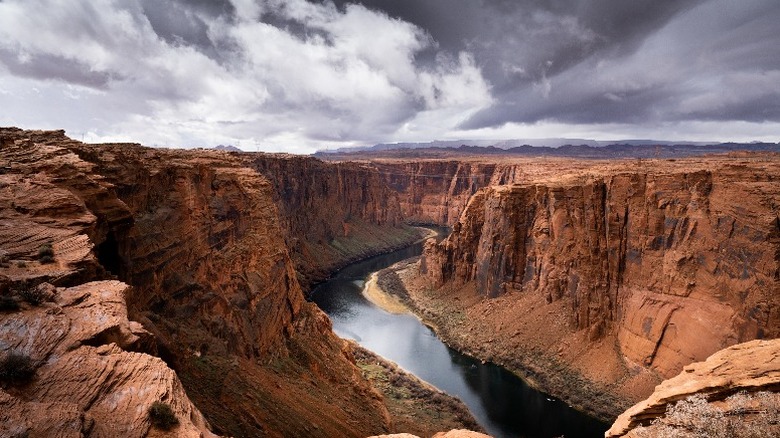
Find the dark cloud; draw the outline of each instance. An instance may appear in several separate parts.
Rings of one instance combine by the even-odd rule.
[[[199,0],[182,0],[166,2],[161,2],[157,0],[141,0],[140,3],[144,14],[156,34],[166,42],[173,45],[184,45],[193,47],[211,58],[220,62],[229,62],[233,53],[238,50],[234,42],[226,38],[215,39],[209,33],[209,26],[207,21],[212,21],[219,18],[228,21],[232,21],[236,10],[228,0],[221,1]]]
[[[308,41],[314,38],[318,38],[332,45],[333,41],[330,34],[325,30],[313,27],[306,22],[288,15],[284,5],[280,5],[272,8],[268,8],[259,18],[264,23],[277,28],[282,29],[287,33],[295,36],[303,41]]]
[[[703,0],[502,0],[361,0],[362,4],[415,24],[429,32],[441,49],[451,51],[472,50],[483,71],[499,93],[538,79],[545,75],[554,75],[601,51],[612,50],[625,53],[632,50],[645,37],[666,23],[677,14],[698,4]],[[337,0],[336,4],[342,6],[353,1]],[[517,68],[524,70],[519,75]]]
[[[759,96],[749,100],[743,100],[729,103],[725,105],[717,105],[684,114],[677,114],[676,119],[700,120],[713,121],[731,121],[735,120],[757,122],[780,121],[780,91]]]
[[[466,130],[512,122],[533,123],[546,120],[570,123],[635,123],[676,120],[735,120],[756,122],[779,120],[771,97],[776,95],[776,87],[761,78],[766,72],[780,70],[780,47],[777,43],[777,24],[780,19],[780,5],[773,1],[751,2],[750,7],[735,7],[736,1],[714,1],[691,11],[696,2],[684,6],[671,2],[660,2],[654,13],[647,22],[618,6],[610,13],[606,1],[590,2],[581,21],[600,30],[597,49],[568,61],[555,61],[555,54],[551,54],[551,68],[540,78],[536,73],[527,81],[519,81],[498,90],[495,105],[478,113],[461,126]],[[687,108],[694,101],[706,103],[705,107]],[[731,94],[753,96],[745,98],[726,97]]]
[[[692,92],[702,92],[692,78],[710,76],[707,71],[694,71],[686,64],[667,74],[665,80],[640,83],[626,90],[593,79],[600,61],[610,65],[633,62],[638,77],[644,76],[642,71],[656,68],[652,61],[664,63],[670,59],[636,61],[632,57],[646,42],[679,17],[706,3],[702,0],[481,0],[360,0],[364,5],[417,25],[426,30],[438,44],[435,48],[422,53],[418,60],[421,64],[434,63],[438,51],[471,51],[491,87],[496,105],[479,113],[461,126],[470,129],[501,125],[508,122],[533,123],[546,120],[570,123],[636,123],[649,119],[746,120],[750,121],[777,120],[772,99],[765,94],[752,101],[721,102],[711,108],[699,108],[690,112],[676,107]],[[750,7],[733,0],[725,0],[716,8],[710,5],[697,19],[689,19],[691,27],[667,43],[681,49],[669,56],[678,58],[670,61],[685,64],[687,57],[699,55],[692,48],[703,47],[713,51],[713,69],[719,72],[777,69],[780,65],[777,36],[780,4],[770,0],[751,2]],[[711,17],[713,9],[721,9],[721,16],[735,15],[734,20]],[[715,28],[712,19],[722,19],[723,28]],[[342,7],[351,1],[337,0],[336,4]],[[548,86],[554,90],[549,94],[539,90]]]
[[[230,0],[174,0],[168,3],[176,3],[193,9],[193,10],[205,13],[212,17],[221,17],[232,18],[235,14],[235,8],[233,4]]]
[[[780,122],[780,43],[778,35],[780,4],[775,0],[191,0],[100,2],[74,0],[67,5],[38,0],[0,0],[0,99],[13,101],[30,113],[19,120],[44,116],[34,107],[49,98],[68,106],[78,101],[92,117],[88,122],[154,137],[154,141],[196,140],[205,135],[229,142],[231,138],[269,139],[276,144],[413,141],[519,132],[529,138],[538,126],[594,127],[592,132],[618,125],[627,127],[620,132],[649,132],[651,127],[690,123],[700,134],[708,123],[748,130],[743,122],[760,124],[763,133]],[[53,121],[64,112],[51,110]],[[116,101],[126,102],[120,114]],[[162,127],[148,130],[150,122]]]
[[[19,54],[0,47],[0,64],[5,65],[9,72],[15,75],[23,77],[44,80],[52,80],[81,85],[97,89],[105,89],[113,76],[106,71],[96,71],[88,64],[56,55],[41,53],[27,55],[20,57]],[[115,74],[114,79],[119,77]]]

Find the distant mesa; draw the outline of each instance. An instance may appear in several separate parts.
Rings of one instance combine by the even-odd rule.
[[[318,158],[333,159],[362,155],[371,156],[423,157],[432,158],[444,156],[481,155],[507,155],[536,157],[540,156],[599,159],[628,158],[679,158],[740,151],[763,152],[780,152],[780,143],[760,143],[677,142],[646,140],[601,141],[582,139],[551,138],[549,139],[532,139],[493,141],[484,140],[478,141],[435,141],[424,143],[405,143],[379,144],[367,147],[343,148],[331,151],[319,151],[313,155]]]
[[[221,145],[221,144],[214,147],[212,149],[219,150],[230,152],[242,152],[242,150],[232,145]]]

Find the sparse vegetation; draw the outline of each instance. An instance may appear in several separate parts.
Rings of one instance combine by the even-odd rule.
[[[11,384],[23,384],[29,382],[35,374],[37,368],[37,364],[29,356],[13,352],[6,355],[0,362],[0,381]]]
[[[153,426],[159,429],[167,431],[172,429],[178,425],[179,421],[171,408],[168,404],[158,401],[153,403],[148,412],[150,420]]]
[[[40,263],[45,264],[54,262],[54,253],[52,245],[48,243],[41,246],[38,251],[38,259]]]
[[[48,299],[46,293],[37,287],[26,282],[22,282],[18,288],[17,292],[21,298],[30,304],[36,306],[42,303]]]
[[[357,364],[365,378],[372,382],[375,388],[384,395],[386,406],[397,415],[404,431],[410,430],[414,432],[411,428],[422,427],[417,432],[422,436],[429,436],[431,428],[442,430],[457,428],[464,428],[474,430],[481,430],[480,426],[474,422],[466,406],[456,399],[429,387],[415,377],[382,358],[369,351],[356,346],[352,351]]]
[[[650,426],[634,429],[637,437],[668,438],[708,437],[713,438],[763,438],[776,437],[780,431],[780,395],[776,393],[760,392],[752,394],[741,392],[728,398],[718,405],[711,403],[702,395],[694,395],[667,407],[665,416],[655,419]]]
[[[19,268],[26,268],[27,266],[26,262],[19,260],[21,261],[17,261],[16,266]]]

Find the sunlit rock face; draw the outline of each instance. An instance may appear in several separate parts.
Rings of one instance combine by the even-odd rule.
[[[556,166],[559,176],[545,174],[531,182],[485,187],[475,192],[454,226],[451,236],[439,243],[428,242],[419,268],[443,307],[448,299],[465,315],[463,334],[452,341],[479,354],[537,376],[552,365],[539,357],[549,358],[601,385],[600,394],[622,393],[626,403],[646,397],[656,383],[679,372],[687,364],[698,361],[727,346],[754,339],[777,337],[780,332],[780,275],[780,221],[777,214],[780,196],[777,156],[733,156],[642,163],[638,162],[594,162],[578,168],[559,163],[538,164],[539,168]],[[605,403],[594,402],[599,396],[580,405],[601,405],[605,417],[618,414]],[[565,385],[551,384],[550,391],[564,395]],[[588,352],[600,351],[598,359]]]
[[[315,424],[324,435],[362,436],[389,431],[391,421],[380,397],[359,373],[327,319],[314,305],[305,302],[286,243],[274,186],[259,172],[229,152],[148,149],[134,144],[87,145],[67,138],[62,132],[32,131],[5,128],[1,131],[0,182],[0,245],[3,261],[0,271],[0,292],[17,300],[23,280],[34,286],[46,280],[55,288],[77,287],[97,281],[122,279],[122,293],[106,299],[106,305],[118,300],[131,321],[123,325],[106,316],[77,318],[62,330],[89,331],[89,319],[105,320],[110,325],[79,345],[73,341],[56,364],[50,360],[38,372],[49,393],[67,393],[67,380],[58,383],[55,366],[70,366],[72,360],[94,360],[95,367],[138,376],[127,388],[150,386],[145,396],[130,400],[133,416],[114,420],[132,425],[132,435],[150,430],[146,409],[158,395],[171,404],[177,417],[184,417],[179,430],[208,430],[190,400],[202,410],[216,432],[236,436],[277,435],[302,436]],[[36,361],[50,356],[48,331],[37,331],[28,352]],[[68,306],[59,303],[36,320],[60,324]],[[17,393],[3,399],[13,414],[23,418],[34,406],[14,401]],[[63,418],[98,417],[76,401]],[[122,384],[90,374],[77,377],[121,390]],[[41,395],[40,403],[71,402],[59,396],[49,399]],[[76,429],[94,427],[86,419]],[[149,370],[154,376],[148,382],[142,370]],[[107,388],[108,401],[119,396]],[[0,321],[18,316],[1,313]],[[12,345],[0,344],[4,354]]]
[[[606,437],[683,436],[776,436],[780,429],[777,421],[780,398],[776,392],[780,386],[780,340],[755,340],[729,347],[715,353],[704,361],[687,365],[680,374],[661,383],[649,398],[635,405],[619,416],[607,433]],[[677,409],[671,408],[677,403]]]
[[[547,302],[565,300],[570,303],[567,316],[574,330],[590,330],[594,339],[612,334],[629,360],[654,369],[666,377],[675,374],[686,364],[701,359],[725,346],[750,339],[778,336],[780,314],[772,310],[778,306],[778,219],[772,207],[780,192],[772,182],[777,175],[765,168],[737,170],[728,165],[712,171],[635,173],[600,176],[573,184],[513,185],[485,188],[474,195],[448,240],[427,247],[425,257],[427,274],[438,286],[447,281],[474,282],[477,292],[491,298],[510,293],[543,295]]]

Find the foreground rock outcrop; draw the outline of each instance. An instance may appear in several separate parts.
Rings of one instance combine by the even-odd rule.
[[[714,354],[705,361],[686,366],[680,374],[661,383],[649,398],[637,404],[619,416],[605,436],[609,437],[632,436],[655,436],[653,430],[666,426],[668,432],[676,426],[681,437],[696,431],[685,431],[685,426],[696,422],[727,423],[722,413],[708,418],[706,414],[711,410],[717,412],[718,407],[711,407],[706,404],[717,404],[728,413],[729,404],[735,404],[734,394],[739,394],[744,400],[750,400],[750,394],[763,393],[769,405],[747,404],[740,406],[740,410],[729,414],[738,416],[729,427],[749,430],[751,421],[759,420],[750,416],[772,417],[772,421],[777,421],[780,408],[780,397],[772,397],[772,393],[780,392],[780,340],[763,341],[757,340],[729,347]],[[678,424],[665,425],[662,421],[670,406],[693,396],[700,396],[697,409],[685,413],[691,418],[681,418]],[[780,424],[766,423],[759,432],[761,436],[776,436],[780,431]],[[724,425],[711,424],[700,426],[716,430],[721,430],[724,436],[742,435],[739,431],[729,430]],[[655,425],[645,430],[641,426],[651,425],[655,421]]]
[[[138,324],[127,319],[125,296],[132,288],[118,281],[97,281],[70,288],[55,288],[51,285],[39,295],[46,301],[33,306],[22,302],[18,311],[0,313],[0,358],[6,380],[0,383],[0,436],[38,436],[61,437],[108,436],[145,437],[160,433],[152,425],[153,418],[148,413],[153,403],[161,402],[169,406],[176,419],[175,435],[192,437],[213,436],[203,416],[190,400],[176,374],[160,359],[144,352],[154,348],[151,335]],[[29,360],[35,372],[31,379],[21,380],[17,363],[15,378],[9,378],[9,358],[12,354]],[[10,284],[11,291],[27,285]],[[21,291],[26,296],[33,292]]]

